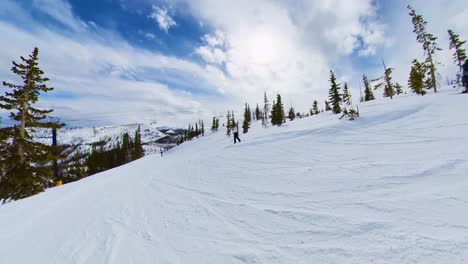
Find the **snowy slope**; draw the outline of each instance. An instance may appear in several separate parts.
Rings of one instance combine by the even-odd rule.
[[[241,135],[242,143],[234,145],[221,132],[180,146],[163,157],[149,156],[129,164],[0,208],[0,263],[140,263],[436,263],[468,263],[468,118],[467,114],[468,96],[445,93],[421,97],[411,96],[362,104],[360,108],[362,117],[354,122],[339,120],[328,113],[287,123],[284,127],[263,129],[257,126],[248,135]]]

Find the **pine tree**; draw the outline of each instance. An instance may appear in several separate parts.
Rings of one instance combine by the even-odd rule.
[[[217,117],[213,117],[211,129],[212,132],[216,132],[218,130],[217,125]]]
[[[128,133],[124,133],[122,137],[121,155],[123,164],[130,163],[128,162],[132,161],[132,149],[133,143]]]
[[[349,90],[348,84],[345,82],[343,90],[342,101],[345,106],[347,106],[351,105],[351,94]]]
[[[318,105],[318,101],[316,100],[314,100],[313,107],[312,112],[313,110],[313,114],[318,115],[320,112]]]
[[[289,110],[288,117],[290,120],[291,121],[293,121],[294,120],[296,115],[295,112],[294,108],[291,106]]]
[[[259,108],[259,107],[258,103],[255,110],[255,119],[257,120],[261,120],[262,118],[261,112]]]
[[[403,88],[397,81],[395,84],[395,90],[397,95],[403,94]]]
[[[281,126],[283,123],[285,118],[284,109],[282,102],[281,96],[278,93],[276,103],[273,104],[272,115],[271,121],[272,125],[276,125]]]
[[[231,128],[232,130],[231,123],[231,115],[229,109],[228,111],[226,123],[227,132],[227,136],[230,136],[231,134]]]
[[[415,10],[410,6],[407,7],[410,11],[409,15],[412,17],[412,21],[414,28],[413,32],[417,35],[417,41],[422,44],[425,56],[427,56],[425,62],[425,67],[428,71],[428,79],[426,80],[427,88],[429,89],[433,88],[434,92],[437,92],[437,84],[436,73],[437,71],[436,66],[437,62],[435,62],[434,58],[436,51],[442,50],[437,46],[436,40],[439,39],[432,34],[427,32],[426,25],[427,27],[427,23],[421,15],[417,14]]]
[[[59,147],[52,147],[35,141],[29,133],[37,128],[51,129],[63,127],[63,124],[58,124],[51,121],[45,121],[53,110],[42,110],[34,107],[42,93],[48,93],[54,89],[49,87],[46,84],[49,79],[43,77],[44,72],[39,68],[38,61],[39,50],[36,47],[28,58],[20,57],[21,63],[14,62],[11,71],[22,79],[23,83],[19,85],[3,82],[4,87],[12,89],[12,92],[6,92],[4,96],[0,96],[0,108],[10,111],[10,118],[18,123],[14,127],[4,130],[4,137],[10,143],[3,143],[2,159],[6,165],[4,168],[5,173],[0,179],[0,200],[6,201],[21,199],[41,192],[52,183],[54,179],[51,167],[51,162],[59,157],[55,154],[59,151]]]
[[[414,93],[422,95],[426,94],[426,92],[424,89],[424,80],[425,74],[424,65],[418,61],[417,60],[413,60],[410,75],[408,82],[409,87]]]
[[[247,102],[245,105],[244,118],[242,127],[243,129],[243,134],[248,133],[250,121],[249,122],[250,116],[250,112]]]
[[[450,49],[455,51],[454,52],[453,57],[455,64],[459,67],[460,71],[457,74],[457,83],[459,84],[461,83],[461,79],[463,72],[463,66],[467,58],[466,50],[462,46],[467,42],[465,41],[461,41],[459,35],[455,34],[453,30],[448,30],[448,32],[450,39]]]
[[[363,80],[365,88],[365,95],[364,100],[366,101],[370,101],[375,99],[370,83],[366,75],[363,75]]]
[[[392,81],[392,77],[391,75],[393,71],[393,68],[387,68],[384,66],[385,69],[384,76],[380,77],[380,78],[375,80],[375,81],[380,80],[382,81],[376,85],[374,89],[378,89],[383,86],[384,88],[384,92],[383,96],[385,97],[389,97],[392,99],[394,98],[392,97],[396,94],[395,87],[395,86]]]
[[[266,91],[264,94],[264,103],[262,119],[262,125],[265,127],[269,126],[268,125],[268,114],[270,111],[270,107],[269,102],[266,95]]]
[[[142,158],[144,155],[144,150],[142,146],[141,135],[141,129],[139,125],[138,128],[135,132],[134,140],[134,144],[133,151],[132,160],[136,160]]]
[[[330,105],[329,101],[325,100],[325,111],[331,111],[332,109]]]
[[[342,112],[340,105],[342,101],[342,98],[339,91],[340,89],[339,84],[336,83],[336,79],[335,75],[332,70],[331,72],[330,70],[330,79],[331,87],[329,91],[329,99],[332,104],[332,110],[334,114],[338,114]]]

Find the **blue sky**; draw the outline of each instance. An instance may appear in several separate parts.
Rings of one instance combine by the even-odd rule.
[[[382,74],[381,58],[390,66],[395,68],[395,79],[405,85],[411,59],[423,57],[412,31],[405,5],[411,4],[428,19],[430,30],[440,37],[440,46],[445,49],[439,56],[443,65],[440,69],[441,78],[453,75],[453,70],[445,31],[450,28],[460,33],[463,38],[468,39],[468,6],[461,1],[412,1],[284,0],[240,0],[236,1],[198,0],[1,0],[0,5],[0,31],[5,38],[0,45],[0,80],[16,81],[15,77],[8,72],[12,61],[29,54],[36,45],[40,50],[40,62],[56,90],[41,98],[39,106],[56,108],[55,115],[70,121],[71,125],[99,125],[157,121],[162,125],[184,125],[191,120],[202,118],[208,121],[211,117],[232,109],[239,113],[245,101],[253,105],[261,101],[263,92],[272,97],[278,92],[299,111],[307,112],[315,98],[322,102],[327,95],[329,69],[336,71],[341,82],[348,82],[357,95],[362,73],[374,78]],[[98,121],[86,122],[94,117]],[[2,113],[5,122],[7,113]]]

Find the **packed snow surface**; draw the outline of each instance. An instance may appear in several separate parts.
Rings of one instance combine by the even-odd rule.
[[[361,118],[351,122],[327,113],[286,123],[283,127],[263,128],[257,123],[247,135],[241,134],[242,143],[234,145],[224,131],[184,144],[161,157],[157,155],[149,156],[125,166],[104,172],[75,183],[51,189],[39,195],[0,207],[0,263],[28,264],[33,263],[139,263],[269,263],[468,263],[468,96],[447,92],[421,97],[409,96],[360,104]]]

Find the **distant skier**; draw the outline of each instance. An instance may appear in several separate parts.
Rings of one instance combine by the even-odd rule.
[[[467,59],[463,67],[463,73],[462,82],[464,88],[465,86],[465,91],[464,89],[463,93],[468,93],[468,59]]]
[[[161,157],[162,157],[164,153],[163,148],[161,148],[160,151]]]
[[[233,129],[234,137],[234,144],[238,143],[237,142],[237,139],[240,143],[241,141],[239,137],[239,133],[238,124],[237,122]]]

